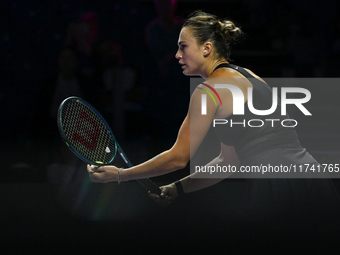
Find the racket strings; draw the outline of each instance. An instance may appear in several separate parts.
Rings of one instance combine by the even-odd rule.
[[[116,152],[116,146],[111,131],[107,128],[105,123],[100,116],[82,101],[74,99],[75,100],[68,100],[64,105],[61,113],[62,127],[67,139],[70,143],[70,146],[83,157],[92,163],[107,164],[113,160]]]

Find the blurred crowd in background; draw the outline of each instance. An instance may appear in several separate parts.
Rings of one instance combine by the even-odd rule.
[[[295,249],[293,245],[271,235],[262,235],[261,229],[248,233],[243,232],[242,226],[250,222],[238,222],[225,217],[224,199],[231,199],[228,195],[222,197],[223,184],[183,196],[165,210],[156,205],[137,182],[99,184],[90,182],[84,163],[74,156],[60,138],[56,123],[58,106],[65,97],[76,96],[84,98],[102,113],[112,128],[120,145],[133,164],[142,162],[169,148],[175,141],[178,129],[186,114],[190,95],[190,77],[184,76],[175,56],[179,32],[185,18],[192,12],[199,9],[232,20],[243,29],[247,37],[232,48],[232,63],[248,68],[263,78],[307,77],[312,78],[339,77],[340,63],[340,1],[331,0],[92,0],[0,0],[0,99],[1,105],[0,160],[1,164],[0,187],[0,228],[2,232],[0,248],[12,250],[7,254],[27,254],[28,250],[35,249],[37,254],[64,254],[73,249],[74,254],[93,252],[97,254],[127,253],[131,250],[136,254],[159,254],[157,247],[165,254],[181,253],[183,243],[194,254],[211,254],[222,246],[247,249],[249,240],[257,244],[258,237],[271,248],[273,244],[283,242],[283,247]],[[323,164],[339,163],[340,113],[339,86],[320,88],[323,84],[314,83],[318,88],[311,88],[313,102],[307,107],[313,114],[313,121],[299,122],[298,134],[302,144]],[[299,236],[295,241],[303,254],[307,245],[310,251],[322,240],[314,231],[310,236]],[[189,173],[188,168],[153,179],[159,186],[177,180]],[[321,253],[335,244],[322,243],[317,250]],[[126,167],[118,155],[114,162],[117,166]],[[243,185],[229,179],[227,185]],[[213,141],[215,135],[209,131],[207,138]],[[340,191],[339,179],[332,179]]]
[[[117,139],[140,149],[131,152],[135,162],[168,148],[174,141],[179,127],[186,113],[189,99],[189,77],[184,76],[175,56],[179,32],[185,18],[193,11],[198,9],[231,19],[245,31],[246,38],[233,47],[231,58],[233,62],[250,69],[262,77],[338,77],[340,65],[340,27],[339,2],[332,0],[294,0],[290,1],[250,0],[211,0],[85,0],[81,1],[53,0],[5,0],[0,2],[0,81],[1,87],[0,94],[2,119],[0,138],[2,160],[13,167],[14,161],[18,163],[17,167],[29,167],[34,163],[43,167],[52,162],[63,146],[57,129],[56,118],[58,106],[67,96],[79,96],[90,102],[102,113],[112,127]]]

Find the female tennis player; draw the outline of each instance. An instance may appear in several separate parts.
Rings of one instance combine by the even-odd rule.
[[[124,169],[113,166],[88,166],[87,170],[92,181],[105,183],[115,181],[121,182],[163,175],[185,167],[200,145],[212,124],[214,119],[220,119],[240,121],[254,118],[245,103],[245,112],[242,116],[233,114],[233,96],[229,89],[215,87],[214,79],[225,78],[240,90],[247,96],[248,89],[252,87],[254,102],[263,107],[271,106],[272,99],[270,87],[258,76],[249,70],[229,63],[230,49],[230,44],[242,36],[243,32],[232,22],[198,10],[192,14],[184,24],[180,33],[178,43],[179,48],[175,56],[179,61],[184,75],[193,76],[200,76],[205,79],[204,84],[197,85],[199,89],[195,89],[191,97],[188,113],[179,131],[177,139],[172,148],[141,164]],[[238,125],[218,125],[214,128],[221,145],[220,154],[206,166],[212,166],[217,164],[221,166],[248,166],[264,164],[279,165],[300,165],[304,164],[317,165],[318,163],[300,144],[294,128],[286,128],[280,125],[272,126],[272,122],[267,122],[261,127],[255,128]],[[335,209],[339,203],[338,195],[330,179],[303,178],[299,179],[277,178],[260,179],[256,178],[247,178],[245,187],[244,198],[249,215],[271,213],[276,210],[287,214],[303,207],[307,210],[313,210],[317,204],[323,210],[333,205]],[[196,172],[174,183],[161,187],[163,193],[159,196],[151,193],[152,198],[162,204],[168,204],[181,193],[187,193],[206,188],[219,182],[228,176],[221,178],[197,178],[203,172]],[[216,104],[209,96],[206,100],[206,114],[202,116],[201,98],[208,86],[214,88],[222,101],[216,100]],[[275,111],[271,117],[282,119],[281,113]],[[248,97],[244,96],[244,104]]]

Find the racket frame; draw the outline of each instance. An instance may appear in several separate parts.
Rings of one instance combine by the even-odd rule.
[[[93,106],[83,99],[78,97],[73,96],[67,98],[63,100],[59,107],[57,117],[57,122],[59,131],[61,136],[63,140],[66,144],[69,149],[79,158],[83,161],[89,164],[94,165],[103,166],[108,165],[112,163],[118,151],[118,153],[121,157],[128,167],[132,167],[133,165],[126,155],[117,141],[110,127],[104,118]],[[72,142],[66,137],[62,123],[62,111],[66,102],[70,100],[76,100],[84,104],[88,107],[98,116],[100,120],[104,123],[107,130],[110,134],[111,141],[114,143],[114,152],[111,160],[107,163],[93,162],[84,156],[80,153],[72,146]],[[135,180],[138,182],[146,189],[152,193],[160,195],[161,189],[153,182],[147,178],[145,179],[141,179]]]
[[[79,158],[83,161],[91,165],[107,165],[113,162],[114,159],[117,153],[117,143],[114,135],[110,127],[102,115],[89,103],[83,99],[78,97],[73,96],[67,98],[63,100],[58,109],[57,120],[58,128],[61,136],[64,141],[70,150]],[[62,121],[62,111],[66,102],[71,100],[75,100],[78,101],[86,106],[92,110],[103,123],[104,123],[105,127],[110,135],[110,139],[114,144],[114,152],[111,159],[106,163],[102,163],[98,161],[92,161],[85,157],[80,153],[72,146],[72,142],[69,140],[65,134]]]

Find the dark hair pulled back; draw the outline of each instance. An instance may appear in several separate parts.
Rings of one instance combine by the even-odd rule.
[[[224,58],[229,60],[231,49],[230,45],[233,41],[237,41],[239,39],[244,35],[241,29],[235,25],[232,21],[225,19],[220,19],[218,16],[200,11],[194,11],[189,17],[183,25],[183,27],[189,27],[197,41],[198,44],[201,45],[210,40],[213,44],[218,58]]]

